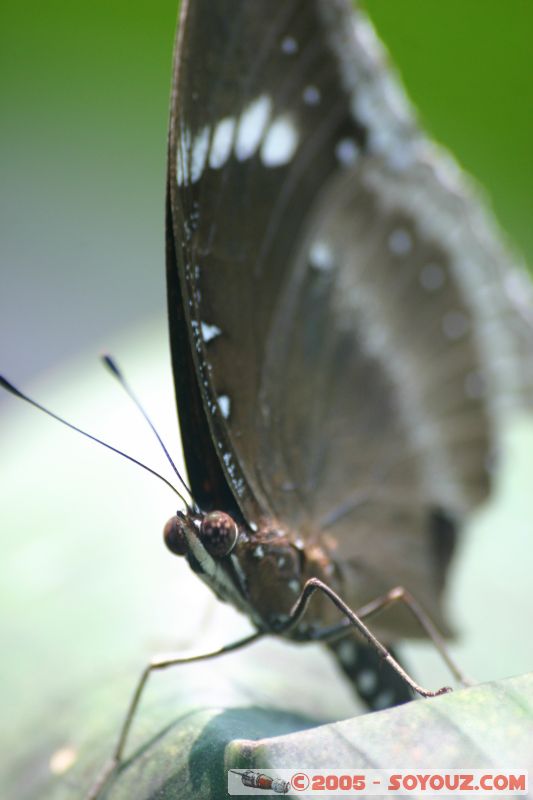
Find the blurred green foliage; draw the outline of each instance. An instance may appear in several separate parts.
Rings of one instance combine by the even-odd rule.
[[[97,167],[102,160],[110,165],[114,155],[128,153],[138,176],[162,167],[171,54],[178,4],[173,0],[160,0],[156,5],[143,0],[83,3],[54,0],[45,4],[30,0],[23,4],[6,2],[1,13],[2,58],[1,85],[5,134],[16,134],[12,141],[25,150],[29,167],[37,154],[60,145],[65,169],[75,169],[81,145]],[[533,231],[529,223],[532,172],[531,33],[533,26],[533,4],[528,0],[512,0],[506,4],[495,0],[447,0],[444,4],[422,0],[366,0],[365,5],[403,74],[404,81],[430,130],[458,156],[464,165],[487,184],[504,225],[529,253],[533,248]],[[141,146],[146,134],[157,124],[162,146],[157,151]],[[105,120],[105,126],[94,125],[95,115]],[[129,120],[126,136],[123,120]]]
[[[105,346],[109,336],[148,317],[165,319],[163,204],[171,59],[177,12],[176,0],[136,0],[16,2],[9,0],[0,7],[0,69],[2,180],[0,186],[0,261],[3,275],[0,296],[1,367],[21,380],[83,349],[92,352]],[[533,10],[530,0],[429,2],[425,0],[366,0],[365,4],[398,65],[425,124],[486,187],[503,227],[529,261],[533,252],[531,217],[531,146],[533,123],[531,111],[530,50]]]

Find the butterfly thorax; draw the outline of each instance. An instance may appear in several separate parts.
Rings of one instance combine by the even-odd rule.
[[[220,600],[231,603],[248,616],[258,629],[275,632],[285,626],[307,580],[312,577],[319,578],[338,591],[340,578],[338,571],[326,546],[306,542],[295,532],[283,527],[271,519],[264,519],[255,527],[237,524],[231,516],[223,512],[216,511],[207,513],[178,513],[165,526],[165,542],[172,552],[186,557],[191,567],[210,588]],[[325,598],[314,597],[303,622],[286,634],[293,638],[307,638],[309,629],[331,624],[337,620],[338,613]]]

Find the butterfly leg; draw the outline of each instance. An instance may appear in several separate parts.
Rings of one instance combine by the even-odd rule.
[[[397,603],[403,603],[413,615],[435,647],[454,676],[462,685],[467,686],[471,685],[472,681],[466,677],[452,658],[449,652],[445,641],[428,615],[409,591],[401,586],[394,588],[358,609],[356,613],[360,618],[367,618],[376,614]]]
[[[339,624],[316,632],[314,640],[325,642],[336,658],[341,669],[346,675],[365,704],[373,710],[405,703],[414,698],[410,688],[390,666],[382,661],[374,648],[356,639],[349,631],[353,629],[350,620],[346,619]],[[445,642],[430,618],[409,592],[402,587],[396,587],[385,594],[356,610],[358,617],[367,619],[397,602],[403,602],[413,614],[428,637],[432,642],[455,677],[464,685],[471,685],[450,655]],[[387,646],[397,662],[397,655]]]
[[[300,595],[290,612],[289,619],[278,632],[287,632],[296,626],[303,616],[306,610],[312,595],[319,591],[326,595],[345,617],[348,621],[367,641],[374,649],[383,661],[393,669],[413,691],[425,697],[434,697],[451,691],[451,687],[443,687],[435,691],[427,689],[416,683],[390,652],[374,635],[361,619],[361,615],[353,611],[334,590],[317,578],[311,578],[306,583]],[[371,604],[362,609],[369,615],[378,611],[377,607],[368,608]]]
[[[147,665],[142,672],[130,701],[126,715],[122,724],[116,745],[109,761],[88,794],[85,800],[96,800],[122,761],[124,751],[129,733],[143,692],[149,677],[154,672],[183,664],[187,664],[217,657],[242,648],[256,641],[266,634],[260,631],[216,650],[202,655],[186,657],[176,657],[172,656],[152,659]]]

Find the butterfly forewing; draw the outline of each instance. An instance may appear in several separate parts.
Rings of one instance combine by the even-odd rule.
[[[248,517],[273,510],[270,486],[263,486],[256,467],[261,441],[258,427],[259,389],[267,342],[275,308],[279,303],[315,191],[336,165],[331,142],[348,135],[363,146],[363,131],[346,115],[347,97],[339,82],[337,68],[319,19],[319,9],[311,2],[281,4],[243,3],[236,21],[229,5],[219,4],[221,19],[232,17],[231,32],[223,36],[224,24],[208,3],[200,3],[185,21],[170,144],[170,181],[176,239],[184,246],[185,291],[192,333],[197,345],[197,367],[213,430],[230,481]],[[207,59],[188,74],[187,52],[205,47]]]

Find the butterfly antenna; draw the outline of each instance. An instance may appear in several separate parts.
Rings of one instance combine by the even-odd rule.
[[[190,507],[189,503],[178,490],[175,486],[162,475],[128,454],[116,448],[104,441],[81,429],[43,406],[22,392],[18,389],[4,377],[0,375],[0,385],[14,396],[19,398],[71,429],[139,466],[165,483],[182,501],[187,509]]]
[[[192,492],[176,466],[162,439],[147,413],[135,394],[127,382],[122,372],[119,368],[115,360],[108,354],[102,354],[101,358],[103,363],[113,376],[117,380],[128,396],[132,401],[152,430],[173,470],[181,484],[190,496],[194,503]]]

